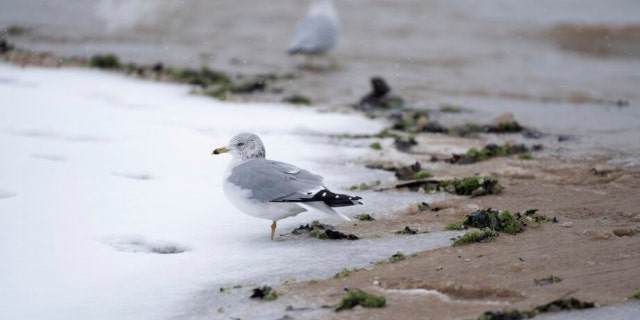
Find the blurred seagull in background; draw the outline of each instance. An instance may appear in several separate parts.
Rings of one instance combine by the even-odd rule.
[[[321,55],[325,54],[334,47],[337,41],[339,24],[337,13],[332,0],[312,0],[306,17],[298,23],[295,34],[288,50],[289,55],[301,54],[308,55]]]
[[[287,163],[265,159],[265,148],[260,138],[252,133],[241,133],[232,138],[227,146],[215,149],[212,154],[230,153],[233,158],[227,167],[223,184],[223,189],[228,200],[235,206],[246,214],[259,218],[272,220],[271,231],[271,240],[273,240],[278,220],[293,216],[305,211],[314,210],[349,221],[348,217],[334,210],[333,207],[350,206],[360,204],[361,197],[338,194],[329,190],[324,186],[323,178],[308,171]]]

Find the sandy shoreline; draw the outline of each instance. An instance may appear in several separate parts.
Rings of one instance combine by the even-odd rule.
[[[343,226],[340,230],[357,234],[373,229],[377,232],[391,233],[405,226],[436,231],[441,229],[446,223],[458,221],[476,208],[496,208],[518,211],[536,208],[543,215],[557,217],[558,223],[546,223],[514,236],[503,234],[494,242],[439,249],[420,253],[401,262],[373,266],[369,269],[357,271],[344,278],[281,286],[275,289],[283,292],[282,303],[302,307],[330,305],[338,301],[344,288],[362,288],[376,294],[383,294],[388,300],[388,307],[381,309],[357,308],[355,312],[325,313],[323,317],[339,319],[387,319],[392,317],[433,319],[474,318],[485,312],[516,309],[527,310],[564,296],[570,296],[602,306],[624,302],[640,285],[637,266],[640,262],[638,232],[640,217],[636,193],[640,187],[640,170],[636,167],[602,177],[596,176],[589,171],[602,161],[566,161],[554,159],[525,160],[498,159],[461,168],[448,168],[447,174],[467,172],[492,172],[505,186],[503,194],[467,199],[463,198],[429,205],[442,209],[435,211],[401,213],[379,221],[359,223],[355,226]],[[533,280],[553,275],[562,278],[561,282],[543,286],[536,286]],[[417,291],[412,289],[434,290],[445,295]]]

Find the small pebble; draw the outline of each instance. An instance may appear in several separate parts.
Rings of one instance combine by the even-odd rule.
[[[612,230],[614,234],[619,237],[626,236],[630,236],[634,233],[632,229],[628,228],[619,228],[619,229]]]
[[[572,227],[574,223],[569,221],[567,222],[565,222],[560,225],[563,227]]]

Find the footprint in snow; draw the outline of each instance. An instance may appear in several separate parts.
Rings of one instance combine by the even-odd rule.
[[[150,180],[155,178],[150,174],[146,173],[121,172],[117,172],[115,171],[111,173],[115,176],[123,178],[138,180]]]
[[[0,189],[0,199],[8,198],[12,197],[17,196],[17,194],[9,191]]]
[[[142,237],[121,237],[119,238],[110,238],[104,241],[107,244],[119,251],[127,252],[142,253],[169,254],[177,254],[189,251],[188,247],[172,242],[160,240],[148,240]]]
[[[67,160],[67,158],[63,156],[59,155],[51,154],[31,154],[31,157],[42,160],[58,162],[62,162]]]

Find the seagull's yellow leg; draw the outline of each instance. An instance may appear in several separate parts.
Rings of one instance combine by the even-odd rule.
[[[271,225],[271,240],[274,240],[274,236],[276,228],[277,227],[276,220],[273,220],[273,221]]]

